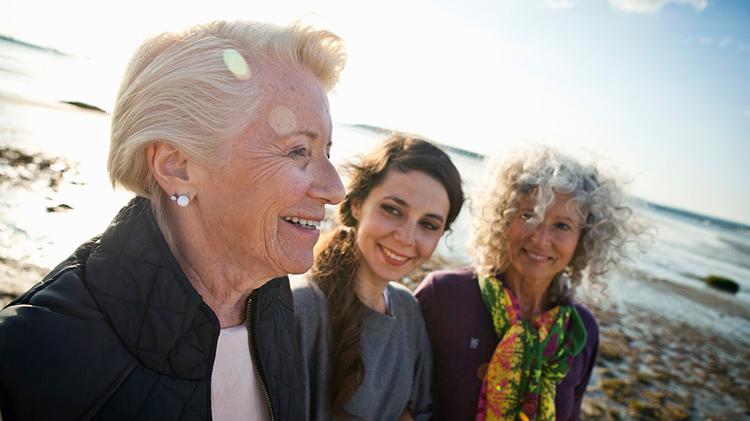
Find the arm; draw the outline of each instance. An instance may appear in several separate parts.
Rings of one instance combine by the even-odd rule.
[[[587,326],[588,343],[586,347],[582,352],[587,353],[585,371],[580,383],[575,387],[574,392],[573,419],[578,421],[581,417],[581,408],[584,395],[591,378],[592,373],[595,366],[596,360],[598,354],[599,340],[599,330],[595,319],[590,315],[591,319]]]
[[[410,410],[410,417],[405,419],[413,418],[415,420],[429,420],[432,416],[432,396],[431,392],[432,372],[432,355],[430,343],[422,316],[417,311],[414,317],[417,321],[417,352],[413,385],[412,392],[408,409]]]
[[[310,420],[322,420],[330,418],[327,395],[328,391],[326,387],[328,370],[328,338],[326,333],[327,309],[325,305],[325,299],[315,287],[311,286],[305,278],[299,278],[292,281],[292,288],[294,299],[295,314],[297,334],[302,352],[303,365],[305,405]]]

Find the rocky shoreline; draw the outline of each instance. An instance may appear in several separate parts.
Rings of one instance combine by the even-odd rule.
[[[717,420],[738,419],[750,416],[750,352],[744,347],[729,341],[716,333],[696,328],[686,323],[667,319],[637,305],[609,306],[607,302],[587,303],[599,321],[601,330],[600,347],[594,378],[589,386],[584,405],[585,418],[611,420],[628,419],[691,420]]]
[[[603,296],[589,299],[582,299],[597,317],[601,327],[600,349],[595,372],[583,405],[584,419],[621,420],[664,420],[747,419],[750,415],[750,349],[707,329],[700,329],[676,319],[667,318],[635,303],[615,302]],[[43,194],[47,191],[57,189],[60,183],[74,182],[75,166],[61,159],[30,155],[14,149],[0,147],[0,189],[15,188],[27,189]],[[4,305],[39,281],[49,269],[34,264],[0,255],[0,306]],[[717,295],[651,277],[643,272],[634,277],[638,281],[713,308],[720,308],[729,316],[750,320],[750,309]],[[463,265],[437,256],[403,283],[413,289],[428,271]],[[47,209],[48,213],[69,209]],[[13,244],[3,244],[8,249]]]

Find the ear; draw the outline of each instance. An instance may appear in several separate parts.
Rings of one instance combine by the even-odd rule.
[[[149,144],[146,148],[146,153],[148,165],[152,175],[164,192],[168,195],[177,194],[185,194],[192,198],[195,193],[189,175],[188,168],[191,162],[185,154],[170,143],[162,141],[156,141]]]
[[[353,218],[359,223],[361,211],[361,204],[359,200],[350,199],[350,212]]]

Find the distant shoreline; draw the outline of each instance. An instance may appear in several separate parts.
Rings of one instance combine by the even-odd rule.
[[[696,221],[705,225],[715,225],[730,230],[742,232],[746,234],[750,234],[750,225],[724,219],[719,217],[707,215],[674,207],[656,203],[644,199],[636,198],[637,200],[646,204],[649,208],[669,213]],[[474,159],[481,162],[486,160],[486,156],[480,153],[463,149],[425,138],[437,144],[441,147],[451,152]],[[386,136],[394,132],[398,130],[391,129],[360,123],[356,124],[346,123],[339,124],[345,124],[351,127],[364,129]]]
[[[0,34],[0,41],[4,41],[21,45],[26,47],[31,48],[42,51],[49,52],[60,55],[67,56],[71,56],[71,54],[66,53],[56,49],[49,47],[42,46],[28,42],[20,40],[10,36],[6,35]]]

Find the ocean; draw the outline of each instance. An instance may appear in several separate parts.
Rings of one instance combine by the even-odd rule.
[[[94,76],[108,67],[89,58],[77,57],[0,37],[0,148],[4,152],[0,164],[0,262],[17,261],[49,269],[70,254],[78,244],[101,232],[130,195],[126,192],[112,190],[105,172],[109,121],[106,113],[69,104],[63,101],[91,104],[107,110],[112,102],[113,84],[101,85]],[[653,227],[650,239],[641,251],[635,250],[625,272],[610,275],[606,293],[614,305],[626,305],[630,308],[644,308],[668,318],[685,322],[702,329],[712,329],[739,346],[750,345],[750,320],[744,316],[750,308],[750,227],[669,207],[644,202],[641,211]],[[364,125],[339,122],[335,124],[332,158],[337,164],[343,164],[373,147],[385,137],[384,130]],[[469,197],[486,178],[487,159],[471,152],[445,147],[463,175]],[[466,264],[471,261],[465,246],[470,228],[470,212],[463,211],[453,230],[440,244],[438,251]],[[702,278],[712,274],[728,277],[739,283],[740,290],[734,295],[708,288]],[[120,75],[108,74],[103,80],[116,81]]]

